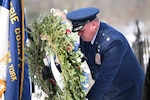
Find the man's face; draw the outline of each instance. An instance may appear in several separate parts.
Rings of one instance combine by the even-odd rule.
[[[82,29],[78,32],[78,34],[84,41],[88,42],[92,41],[93,38],[95,34],[94,26],[93,26],[92,22],[88,22],[90,23],[85,24]]]

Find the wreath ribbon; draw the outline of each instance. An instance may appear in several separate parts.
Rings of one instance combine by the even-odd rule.
[[[6,81],[1,79],[0,80],[0,85],[4,86],[0,89],[0,97],[1,99],[2,95],[6,89]]]

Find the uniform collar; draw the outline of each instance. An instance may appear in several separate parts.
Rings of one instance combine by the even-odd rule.
[[[99,27],[97,30],[97,31],[92,40],[91,43],[93,45],[95,40],[98,33],[98,31],[100,27],[100,24]]]

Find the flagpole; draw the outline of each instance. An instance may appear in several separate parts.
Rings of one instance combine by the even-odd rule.
[[[22,65],[21,78],[20,91],[20,98],[19,96],[20,100],[22,100],[23,84],[24,80],[24,34],[25,36],[24,31],[24,18],[25,20],[24,15],[24,0],[21,0],[22,16]]]

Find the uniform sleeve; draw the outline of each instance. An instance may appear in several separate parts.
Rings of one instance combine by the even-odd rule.
[[[124,44],[123,41],[119,40],[115,40],[110,43],[109,44],[103,52],[102,59],[102,65],[100,65],[99,76],[95,81],[95,83],[87,95],[88,100],[103,100],[104,95],[108,90],[110,87],[119,68],[123,58],[125,54],[125,52],[127,48]]]

